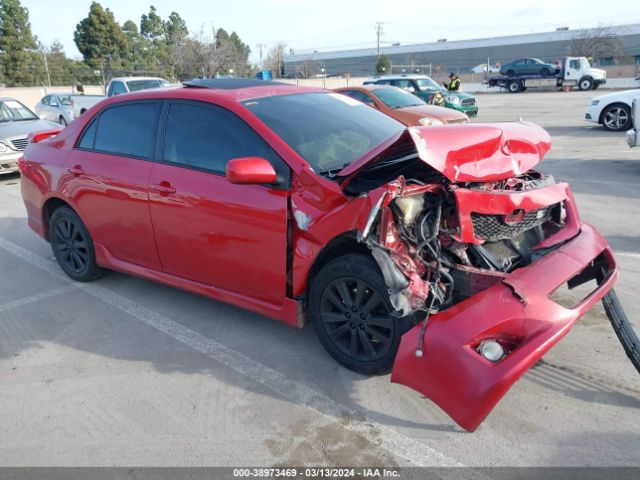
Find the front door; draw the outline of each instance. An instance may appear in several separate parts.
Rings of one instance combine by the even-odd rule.
[[[154,165],[149,184],[150,206],[157,246],[164,272],[236,293],[280,304],[286,293],[288,167],[268,145],[241,119],[226,109],[206,103],[173,101],[166,112],[164,143],[161,148],[161,162]],[[259,156],[271,161],[280,179],[275,185],[243,185],[231,184],[224,175],[227,161],[246,156]]]
[[[117,259],[154,269],[161,270],[155,244],[149,208],[147,187],[152,165],[160,106],[158,102],[149,101],[114,105],[102,111],[85,130],[76,148],[72,150],[64,165],[65,185],[76,209],[86,225],[95,243],[102,245]]]

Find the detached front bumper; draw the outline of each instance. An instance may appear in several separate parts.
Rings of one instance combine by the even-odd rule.
[[[587,224],[581,224],[579,232],[575,237],[530,265],[514,271],[505,280],[450,308],[430,317],[422,345],[423,356],[419,358],[415,356],[421,325],[416,326],[403,335],[393,368],[391,382],[403,384],[423,393],[443,409],[461,426],[469,431],[475,430],[516,381],[569,331],[575,322],[612,288],[618,273],[616,263],[608,244],[595,229]],[[604,276],[598,287],[578,304],[571,308],[566,308],[554,302],[550,297],[555,290],[597,262],[605,268]],[[507,355],[494,363],[481,356],[476,350],[481,341],[493,339],[507,346]]]

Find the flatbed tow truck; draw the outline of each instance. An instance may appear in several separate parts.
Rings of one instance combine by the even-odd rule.
[[[526,90],[530,87],[572,87],[576,86],[583,91],[594,89],[606,83],[606,71],[592,67],[586,57],[565,57],[562,61],[561,66],[558,72],[547,76],[537,74],[525,75],[502,75],[489,78],[483,82],[490,87],[499,87],[504,88],[511,93],[518,93]]]

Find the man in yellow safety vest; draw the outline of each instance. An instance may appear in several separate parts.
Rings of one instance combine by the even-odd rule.
[[[449,80],[450,80],[448,84],[443,83],[443,84],[447,89],[449,91],[459,91],[461,87],[461,81],[459,77],[454,73],[452,72],[449,76]]]

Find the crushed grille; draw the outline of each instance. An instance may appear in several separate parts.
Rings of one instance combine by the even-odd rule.
[[[471,218],[474,230],[474,233],[477,238],[492,242],[494,241],[510,239],[516,237],[522,233],[545,223],[550,220],[551,214],[554,206],[544,207],[544,208],[527,212],[519,223],[511,224],[505,223],[503,215],[489,215],[485,214],[471,213]]]

